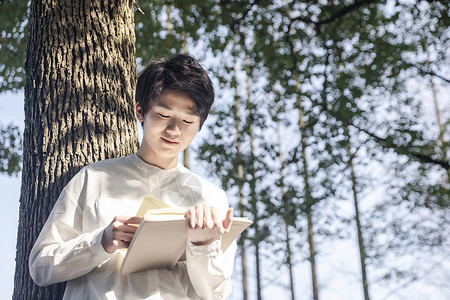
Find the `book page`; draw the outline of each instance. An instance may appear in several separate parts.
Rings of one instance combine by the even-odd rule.
[[[155,198],[148,195],[146,195],[136,215],[138,217],[139,217],[143,218],[145,214],[149,211],[159,209],[167,208],[171,208],[171,206]]]
[[[186,216],[187,212],[187,210],[185,209],[169,207],[167,208],[162,208],[158,209],[150,210],[145,213],[145,216],[153,215],[163,215],[182,216]]]

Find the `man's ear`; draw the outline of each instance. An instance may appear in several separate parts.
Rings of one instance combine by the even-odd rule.
[[[136,104],[136,114],[138,121],[142,123],[143,121],[144,123],[144,113],[142,108],[139,103],[138,101]]]

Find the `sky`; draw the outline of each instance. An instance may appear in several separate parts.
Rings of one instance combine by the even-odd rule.
[[[18,218],[18,214],[21,180],[20,176],[15,176],[11,177],[0,173],[0,180],[1,202],[3,206],[0,210],[0,218],[4,225],[2,231],[2,239],[0,239],[0,247],[2,254],[0,255],[2,270],[0,273],[0,291],[7,296],[12,295],[13,285],[13,280],[15,265],[15,249],[17,234]],[[8,92],[0,94],[0,123],[4,125],[11,123],[18,125],[23,132],[24,125],[23,93],[16,94]]]
[[[321,246],[322,251],[318,257],[318,269],[321,295],[321,299],[339,300],[358,299],[363,299],[359,276],[358,254],[355,246],[356,242],[349,240],[344,241],[335,241]],[[0,274],[0,298],[6,297],[10,298],[13,291],[13,282],[15,263],[15,251],[17,232],[20,189],[20,176],[12,177],[0,174],[0,188],[2,195],[1,199],[3,206],[0,212],[1,219],[5,225],[2,230],[4,236],[0,240],[0,249],[2,249],[1,262],[2,270]],[[426,278],[425,281],[410,285],[406,288],[396,291],[395,287],[376,284],[371,285],[372,300],[398,300],[402,299],[419,300],[440,300],[446,298],[445,292],[449,292],[449,289],[441,290],[435,288],[429,283],[433,278]],[[290,299],[286,288],[287,280],[287,275],[285,271],[276,269],[269,259],[265,258],[263,267],[264,287],[263,295],[268,299]],[[23,108],[23,93],[0,93],[0,122],[4,125],[11,123],[18,125],[23,130],[24,113]],[[305,261],[299,261],[296,266],[294,276],[296,284],[296,293],[297,299],[311,299],[309,264]],[[235,272],[233,295],[229,299],[241,299],[239,280],[240,272]],[[253,269],[250,267],[249,295],[251,300],[256,299]],[[207,167],[202,163],[196,163],[196,172],[205,177],[202,169]],[[441,99],[449,100],[450,90],[441,92]],[[370,197],[378,198],[384,190],[378,188]],[[255,266],[251,253],[249,253],[249,266]],[[236,270],[239,271],[240,258],[236,258]],[[268,257],[274,254],[263,250],[264,255]],[[199,138],[206,134],[205,130],[202,130]],[[450,267],[447,260],[447,268],[443,270],[449,271]],[[432,116],[432,110],[428,113]]]

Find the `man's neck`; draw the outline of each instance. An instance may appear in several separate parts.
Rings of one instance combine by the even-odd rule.
[[[178,164],[177,157],[172,158],[168,158],[160,157],[150,151],[145,150],[141,147],[136,154],[140,158],[145,162],[148,164],[155,166],[162,169],[167,170],[175,168]]]

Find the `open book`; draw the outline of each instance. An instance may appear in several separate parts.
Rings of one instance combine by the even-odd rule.
[[[122,264],[121,270],[121,274],[124,275],[140,271],[159,268],[172,268],[179,260],[185,260],[185,253],[187,240],[186,229],[186,209],[174,208],[150,196],[146,196],[136,216],[143,217],[143,218],[130,244]],[[224,252],[228,247],[237,237],[241,233],[253,223],[247,218],[234,217],[230,231],[222,236],[221,248]]]

